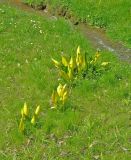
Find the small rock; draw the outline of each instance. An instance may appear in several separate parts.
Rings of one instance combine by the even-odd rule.
[[[79,23],[80,22],[76,21],[75,20],[74,25],[78,25]]]
[[[37,8],[39,10],[45,10],[47,6],[44,4],[40,5],[38,5]]]

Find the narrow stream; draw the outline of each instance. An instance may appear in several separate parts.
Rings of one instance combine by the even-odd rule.
[[[105,32],[101,29],[93,27],[87,24],[84,24],[80,23],[80,24],[76,26],[77,29],[79,29],[92,45],[93,47],[98,48],[101,50],[106,50],[111,52],[117,55],[120,59],[128,62],[131,63],[131,49],[125,47],[123,44],[114,42],[108,38],[107,37]],[[26,11],[35,12],[43,16],[49,17],[50,18],[52,17],[51,13],[45,12],[45,10],[36,10],[22,3],[21,0],[0,0],[0,2],[11,5],[16,6],[18,8]],[[75,26],[74,28],[75,29]]]
[[[98,29],[86,24],[80,24],[80,29],[82,33],[83,31],[83,36],[84,34],[87,38],[95,48],[99,48],[101,50],[106,50],[111,52],[117,55],[120,59],[131,63],[131,49],[127,48],[122,44],[117,42],[114,42],[108,38],[107,38],[106,34],[102,29]]]

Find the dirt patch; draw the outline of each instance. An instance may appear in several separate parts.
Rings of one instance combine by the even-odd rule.
[[[105,35],[105,31],[101,29],[97,28],[92,28],[92,26],[85,24],[80,24],[79,27],[81,32],[83,32],[83,35],[89,39],[91,43],[95,48],[99,48],[101,50],[107,50],[117,55],[120,59],[128,62],[131,63],[131,49],[125,47],[122,43],[118,42],[117,43],[112,41],[113,40],[111,40]]]

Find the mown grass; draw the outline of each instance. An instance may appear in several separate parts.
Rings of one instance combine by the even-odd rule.
[[[114,39],[114,40],[123,42],[129,47],[131,47],[131,38],[130,22],[131,24],[130,15],[130,11],[131,1],[129,0],[116,0],[118,1],[110,0],[111,1],[103,0],[96,0],[98,1],[90,0],[92,1],[86,0],[61,0],[51,0],[53,1],[45,0],[24,0],[24,2],[35,5],[39,5],[43,3],[48,4],[49,4],[50,7],[49,8],[54,11],[54,10],[59,12],[63,10],[64,9],[68,11],[73,16],[80,20],[80,21],[89,23],[92,25],[94,25],[100,27],[105,28],[108,35],[109,36]]]
[[[0,61],[0,93],[1,91],[0,99],[1,103],[0,118],[0,143],[1,150],[0,159],[7,160],[16,159],[20,160],[33,159],[38,160],[42,159],[55,160],[61,160],[66,159],[71,160],[112,159],[117,160],[122,159],[129,160],[129,147],[130,143],[129,130],[130,98],[130,82],[131,78],[130,71],[131,66],[123,62],[119,62],[117,58],[108,52],[102,52],[102,60],[109,60],[111,63],[111,69],[103,75],[97,79],[79,81],[77,85],[73,90],[72,94],[67,104],[67,109],[64,111],[51,111],[49,103],[52,90],[58,84],[57,79],[57,74],[51,61],[51,57],[59,59],[61,52],[68,56],[71,54],[75,54],[77,46],[80,45],[82,49],[82,52],[88,52],[88,56],[94,54],[95,50],[91,48],[89,43],[82,36],[79,32],[75,31],[70,23],[61,18],[58,19],[42,17],[36,14],[18,10],[18,9],[4,5],[0,5]],[[37,128],[33,127],[29,129],[26,135],[21,134],[18,130],[18,126],[20,118],[20,111],[25,101],[26,101],[29,106],[30,110],[34,110],[38,103],[41,107],[41,114],[38,121],[39,127]]]

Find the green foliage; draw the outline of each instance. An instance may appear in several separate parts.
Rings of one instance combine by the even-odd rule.
[[[54,10],[62,12],[64,10],[70,12],[70,16],[73,16],[83,22],[89,23],[92,25],[96,25],[94,26],[105,28],[108,35],[114,39],[119,41],[123,41],[125,44],[126,45],[130,47],[131,41],[130,36],[131,38],[130,23],[130,9],[131,1],[129,0],[118,0],[116,1],[112,0],[108,1],[106,0],[102,0],[101,2],[98,0],[97,1],[91,0],[48,0],[44,1],[44,0],[42,1],[49,5],[52,11],[54,12]],[[41,2],[41,0],[37,0],[35,1],[29,3],[31,4],[40,4]],[[28,2],[28,0],[26,0],[24,1]]]
[[[130,101],[131,97],[130,93],[131,83],[131,73],[130,75],[131,66],[125,62],[119,62],[115,56],[108,52],[102,51],[101,62],[102,62],[108,59],[111,63],[111,69],[100,76],[99,80],[97,79],[88,79],[79,80],[76,87],[74,87],[67,103],[65,104],[66,110],[50,110],[49,107],[50,96],[53,88],[58,85],[56,70],[51,63],[51,57],[55,57],[59,61],[60,53],[65,53],[65,57],[69,57],[76,52],[77,44],[81,46],[81,52],[86,53],[88,48],[87,58],[93,56],[96,49],[92,49],[88,42],[78,31],[74,31],[68,22],[60,18],[57,20],[52,18],[48,19],[27,11],[23,11],[7,5],[0,5],[0,79],[0,100],[1,104],[0,117],[0,146],[1,150],[0,159],[5,160],[15,159],[22,160],[34,159],[35,160],[47,159],[51,160],[68,160],[85,159],[89,160],[98,158],[101,159],[118,159],[126,160],[130,159],[130,125]],[[41,115],[38,122],[39,126],[36,128],[29,124],[27,128],[28,137],[18,132],[18,127],[20,120],[20,113],[21,107],[26,99],[31,107],[35,104],[40,104],[41,108]],[[29,111],[32,111],[31,116],[35,113],[32,107]]]

